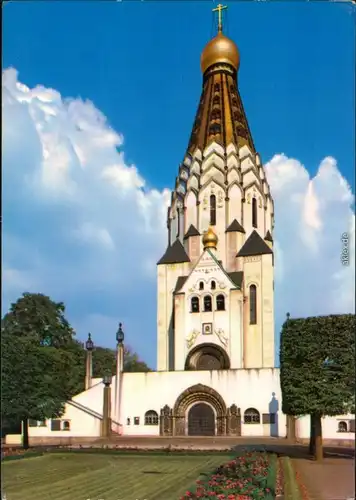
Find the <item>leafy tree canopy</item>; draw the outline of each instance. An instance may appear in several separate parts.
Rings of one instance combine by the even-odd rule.
[[[114,349],[99,347],[95,347],[92,355],[93,357],[93,378],[103,377],[107,372],[114,376],[116,373],[116,350]],[[124,351],[124,372],[146,372],[151,371],[147,364],[139,359],[138,355],[131,350],[130,348],[125,346]]]
[[[1,383],[2,403],[1,412],[3,416],[11,421],[17,421],[32,418],[40,420],[60,416],[64,409],[65,401],[71,397],[75,388],[69,374],[71,373],[73,361],[71,353],[51,347],[44,347],[35,344],[29,339],[24,337],[13,340],[8,335],[1,335],[2,359],[2,378]]]
[[[282,412],[292,415],[316,414],[333,416],[347,413],[354,409],[355,381],[355,314],[314,317],[302,319],[287,319],[283,326],[281,336],[280,363],[280,374],[282,394]]]
[[[83,387],[83,375],[79,361],[80,356],[84,360],[83,348],[74,338],[74,331],[64,316],[65,308],[63,303],[56,303],[46,295],[25,293],[16,303],[12,304],[9,311],[2,320],[1,338],[2,356],[1,378],[2,400],[2,406],[1,411],[2,417],[12,421],[24,420],[29,418],[42,419],[59,416],[63,411],[65,402]]]
[[[25,336],[30,339],[35,343],[45,346],[50,346],[58,348],[64,348],[72,344],[75,333],[64,316],[65,308],[63,302],[54,302],[47,296],[42,294],[24,293],[22,297],[12,304],[9,311],[2,320],[2,328],[7,334],[17,338]]]
[[[74,395],[84,390],[85,368],[85,349],[83,344],[75,339],[75,332],[65,317],[65,305],[61,302],[54,302],[48,296],[41,294],[24,293],[11,307],[2,320],[1,328],[2,366],[1,370],[2,406],[1,417],[11,421],[23,420],[29,418],[42,419],[60,416],[63,411],[65,402]],[[93,353],[93,377],[100,377],[109,372],[114,375],[116,371],[116,352],[112,349],[97,347]],[[125,348],[125,371],[149,371],[147,365],[139,360],[136,354]]]

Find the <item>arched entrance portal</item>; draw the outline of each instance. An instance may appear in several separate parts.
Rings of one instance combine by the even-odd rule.
[[[188,413],[188,436],[211,436],[215,435],[215,415],[213,410],[209,404],[203,403],[197,403],[191,407]]]
[[[225,435],[226,431],[226,423],[227,409],[223,398],[214,389],[201,384],[197,384],[186,389],[177,399],[173,409],[172,415],[174,419],[174,425],[173,434],[177,436],[192,435],[200,436],[217,435]]]

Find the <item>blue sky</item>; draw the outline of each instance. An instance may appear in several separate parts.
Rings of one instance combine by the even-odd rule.
[[[155,263],[163,253],[165,244],[164,213],[165,188],[172,189],[178,166],[184,155],[201,90],[200,53],[213,34],[212,2],[10,2],[3,7],[3,69],[15,68],[19,75],[9,77],[5,86],[12,97],[4,114],[4,231],[3,262],[10,275],[3,291],[4,305],[27,289],[48,293],[67,304],[69,320],[76,326],[80,338],[90,329],[98,343],[113,346],[116,323],[121,319],[125,322],[129,342],[151,366],[155,366]],[[299,263],[298,293],[303,295],[302,273],[324,267],[332,262],[335,267],[329,273],[347,272],[338,268],[339,233],[354,228],[353,200],[350,191],[354,192],[355,136],[354,70],[355,10],[349,4],[318,2],[237,2],[229,4],[225,31],[238,45],[241,56],[239,87],[256,146],[264,162],[270,162],[277,155],[285,155],[272,161],[270,170],[283,176],[298,164],[299,173],[305,168],[310,176],[304,190],[318,198],[319,222],[308,222],[319,233],[318,266],[311,260]],[[80,188],[80,202],[51,192],[36,179],[29,188],[28,178],[39,169],[43,152],[34,127],[38,115],[33,111],[20,118],[26,104],[14,90],[17,80],[31,89],[54,89],[57,93],[51,102],[66,123],[82,123],[81,112],[102,137],[114,130],[120,137],[111,149],[125,152],[116,182],[121,192],[119,201],[90,177],[93,170],[79,168],[71,145],[69,176]],[[295,214],[275,178],[275,192],[279,201],[280,223],[276,218],[276,232],[280,237],[281,263],[284,255],[284,273],[276,292],[277,330],[286,307],[299,314],[323,313],[353,308],[353,289],[347,288],[345,303],[325,305],[325,299],[313,303],[315,292],[298,308],[295,295],[281,303],[294,282],[292,275],[287,278],[286,270],[296,265],[303,249],[296,250],[297,240],[285,243],[289,214]],[[102,149],[94,151],[95,142],[88,153],[94,170],[103,165]],[[329,178],[318,175],[323,160],[330,157],[335,161],[329,169]],[[58,124],[53,136],[63,138],[63,146],[72,140]],[[105,251],[88,243],[95,233],[96,241],[104,241]],[[317,275],[321,295],[329,282]],[[144,188],[146,213],[142,215],[140,193]],[[131,264],[133,254],[144,266]],[[68,233],[82,236],[81,240],[67,238]],[[35,109],[37,97],[31,97],[31,110]],[[302,232],[298,223],[291,235]],[[87,134],[85,148],[93,138]],[[348,279],[354,271],[348,268]]]

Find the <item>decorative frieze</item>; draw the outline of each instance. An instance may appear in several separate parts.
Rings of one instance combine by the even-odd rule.
[[[188,349],[191,349],[200,333],[200,331],[196,329],[195,329],[187,336],[186,340],[186,344]]]
[[[234,436],[241,436],[241,413],[240,408],[239,408],[234,404],[228,408],[227,413],[227,435]]]
[[[171,408],[167,405],[166,405],[161,409],[160,414],[160,435],[163,436],[172,436],[173,432],[173,413]]]
[[[220,341],[224,346],[226,348],[228,344],[228,337],[227,335],[222,328],[217,328],[216,330],[215,328],[215,333],[219,339]]]
[[[255,262],[259,262],[261,261],[261,257],[260,255],[258,256],[252,256],[244,257],[244,262],[246,263]]]

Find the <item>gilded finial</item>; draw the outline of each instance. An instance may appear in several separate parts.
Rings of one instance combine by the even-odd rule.
[[[204,251],[208,248],[216,249],[217,248],[218,238],[211,226],[204,234],[202,240]]]
[[[216,8],[212,9],[213,12],[217,12],[218,14],[218,32],[221,33],[222,31],[222,11],[228,8],[228,7],[221,4],[218,4]]]

